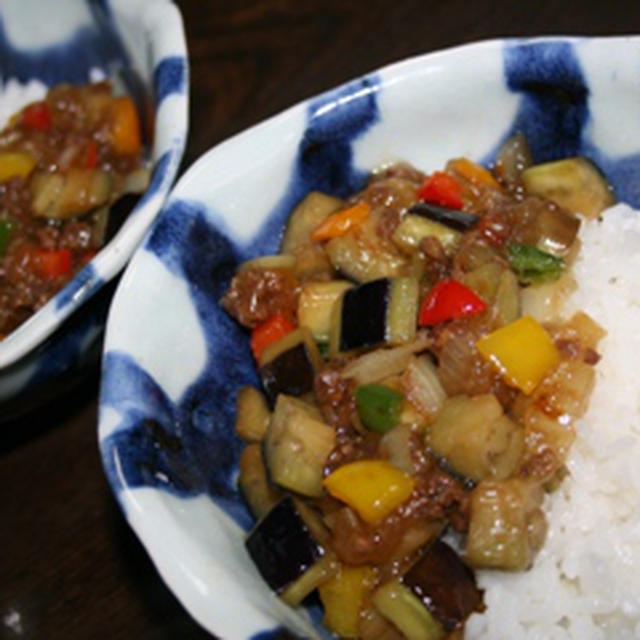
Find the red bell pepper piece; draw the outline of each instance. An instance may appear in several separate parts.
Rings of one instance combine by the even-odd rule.
[[[292,331],[296,329],[296,326],[284,316],[279,314],[275,314],[263,323],[254,328],[252,332],[250,342],[252,351],[256,361],[259,361],[263,351],[266,347],[280,339]]]
[[[23,110],[21,120],[24,126],[43,131],[46,131],[50,129],[52,125],[52,117],[50,109],[47,103],[43,101],[30,104]]]
[[[48,279],[53,279],[60,276],[70,275],[72,267],[71,251],[68,249],[34,249],[32,258],[34,270],[42,277]]]
[[[96,168],[99,162],[98,147],[97,142],[93,139],[91,139],[88,144],[85,154],[85,168],[90,169]]]
[[[458,181],[450,175],[444,172],[437,171],[427,177],[417,193],[419,199],[428,202],[453,209],[462,209],[464,204],[462,197],[462,187]]]
[[[419,326],[431,326],[460,317],[481,313],[487,309],[487,304],[470,289],[461,283],[451,279],[445,279],[436,284],[427,295],[423,301],[419,313]]]

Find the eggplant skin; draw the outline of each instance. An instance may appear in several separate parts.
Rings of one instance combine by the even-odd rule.
[[[287,496],[277,503],[261,521],[252,530],[245,542],[246,549],[264,580],[276,593],[280,593],[303,574],[324,554],[324,550],[314,537],[305,522],[291,497]]]
[[[474,612],[484,611],[483,591],[478,589],[473,571],[465,565],[452,548],[438,539],[421,558],[404,576],[402,581],[420,600],[423,604],[448,632],[461,628],[467,618]]]
[[[344,294],[342,307],[339,351],[346,351],[357,348],[377,345],[385,341],[387,325],[387,311],[390,297],[391,281],[387,278],[382,278],[361,285],[355,288],[347,290]]]
[[[299,396],[313,389],[315,372],[304,342],[301,342],[284,352],[268,363],[260,367],[259,372],[263,387],[272,405],[280,393],[285,393],[290,395]]]

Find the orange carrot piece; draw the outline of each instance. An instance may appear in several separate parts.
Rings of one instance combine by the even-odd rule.
[[[139,153],[141,148],[140,125],[138,114],[135,106],[132,100],[127,96],[121,96],[113,99],[110,107],[111,123],[111,134],[110,141],[113,148],[117,153],[124,155],[133,155]]]
[[[311,234],[311,239],[318,242],[327,240],[344,235],[351,229],[360,224],[370,216],[371,208],[369,203],[362,201],[346,209],[330,215],[318,225]]]
[[[493,188],[500,189],[501,187],[490,171],[464,157],[456,159],[450,161],[447,168],[455,172],[474,183],[482,183]]]

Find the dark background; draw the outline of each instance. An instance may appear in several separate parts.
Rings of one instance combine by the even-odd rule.
[[[390,62],[435,49],[491,37],[555,34],[626,34],[640,31],[640,2],[543,1],[515,2],[446,0],[434,1],[408,0],[355,2],[342,0],[308,1],[301,0],[237,1],[184,0],[179,3],[184,17],[191,62],[191,120],[185,167],[208,148],[235,133],[307,97]],[[162,582],[139,542],[126,524],[102,474],[96,441],[98,367],[77,391],[46,408],[15,423],[0,424],[0,638],[61,638],[189,639],[210,637],[191,620]]]

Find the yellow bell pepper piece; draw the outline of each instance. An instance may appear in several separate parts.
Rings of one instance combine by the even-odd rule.
[[[408,498],[413,490],[415,484],[413,478],[384,460],[362,460],[347,464],[337,469],[324,479],[324,487],[333,496],[344,502],[358,513],[363,520],[370,524],[376,524],[380,522]]]
[[[463,157],[450,161],[447,168],[454,171],[475,184],[482,183],[493,188],[500,189],[500,185],[491,173],[485,168]]]
[[[0,183],[17,176],[26,177],[32,172],[36,165],[36,160],[32,155],[26,152],[0,152]]]
[[[330,215],[315,228],[311,234],[311,239],[316,242],[327,240],[345,235],[351,229],[360,224],[369,217],[371,210],[370,205],[366,202],[362,201],[348,208]]]
[[[556,367],[560,361],[560,355],[550,336],[540,324],[530,316],[523,316],[517,320],[496,330],[480,339],[476,344],[479,351],[486,360],[492,363],[501,374],[506,383],[521,390],[528,395],[535,389],[549,371]]]
[[[375,584],[376,571],[371,567],[364,566],[356,567],[342,566],[339,572],[318,587],[319,596],[324,608],[324,615],[323,622],[328,628],[341,638],[355,638],[359,636],[360,613],[368,593],[372,591]]]

